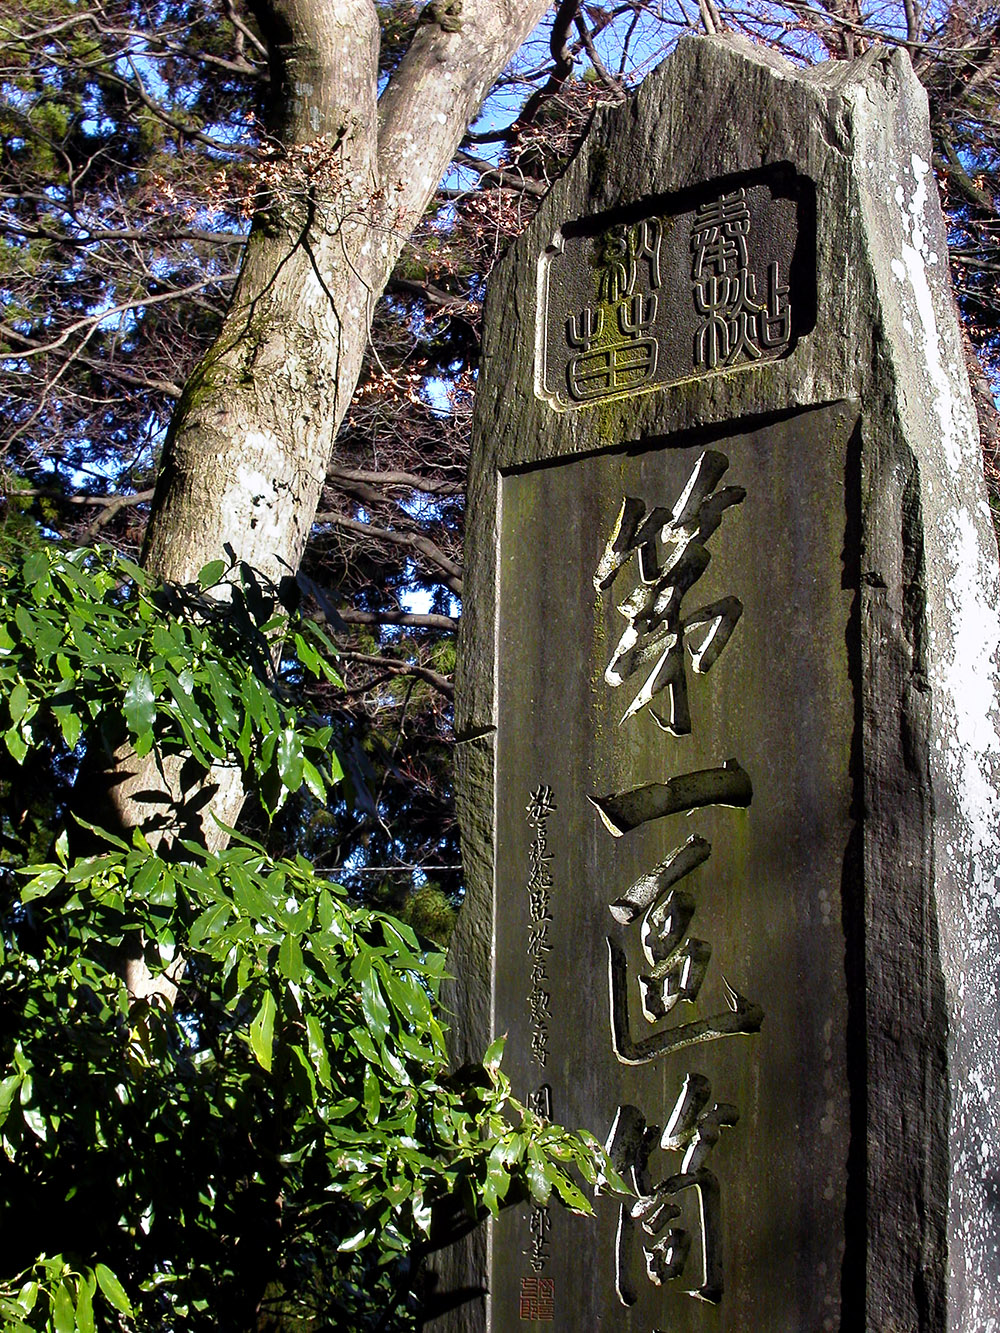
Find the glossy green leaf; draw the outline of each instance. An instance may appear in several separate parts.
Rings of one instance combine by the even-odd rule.
[[[361,998],[362,1008],[368,1028],[376,1039],[381,1040],[386,1036],[389,1026],[389,1011],[375,975],[369,970],[363,976],[361,984]]]
[[[315,1015],[307,1015],[306,1020],[309,1058],[317,1078],[322,1086],[328,1089],[331,1085],[331,1072],[324,1034],[321,1025]]]
[[[381,1098],[378,1079],[375,1074],[374,1067],[370,1064],[365,1066],[363,1082],[363,1102],[369,1120],[374,1124],[378,1119],[381,1106]]]
[[[592,1211],[592,1204],[582,1193],[573,1181],[563,1173],[559,1173],[554,1181],[554,1188],[561,1199],[572,1211],[589,1215]]]
[[[177,898],[177,885],[173,874],[159,863],[160,873],[151,885],[147,896],[147,900],[150,906],[158,908],[170,908],[175,905]]]
[[[354,1027],[349,1034],[352,1045],[356,1047],[365,1059],[375,1063],[379,1063],[380,1057],[367,1030],[360,1027]]]
[[[41,1111],[35,1106],[22,1106],[22,1113],[25,1123],[35,1136],[43,1142],[47,1141],[49,1125]]]
[[[267,895],[261,890],[260,886],[239,867],[233,866],[230,872],[233,884],[234,900],[238,908],[248,916],[256,920],[263,920],[271,915],[274,905]]]
[[[319,655],[313,647],[305,640],[301,634],[297,633],[294,636],[295,651],[300,662],[314,675],[318,675],[320,671],[320,660]]]
[[[529,1148],[526,1166],[526,1178],[532,1198],[538,1203],[543,1204],[547,1203],[551,1193],[553,1183],[546,1171],[546,1164],[540,1153]]]
[[[17,730],[11,728],[5,732],[4,739],[7,750],[19,765],[23,763],[28,751],[28,744]]]
[[[211,561],[204,565],[199,572],[197,578],[198,585],[204,590],[213,587],[221,580],[227,569],[227,563],[220,559]]]
[[[284,786],[290,791],[297,791],[302,782],[304,759],[301,740],[294,728],[286,727],[281,731],[276,748],[275,759],[279,775]]]
[[[393,1006],[398,1010],[412,1023],[422,1029],[431,1019],[430,1005],[426,992],[414,974],[387,969],[383,981],[383,985]]]
[[[91,1290],[86,1282],[82,1281],[79,1286],[77,1295],[76,1314],[77,1333],[96,1333]]]
[[[105,1264],[99,1263],[95,1266],[95,1274],[102,1293],[112,1306],[120,1312],[131,1318],[133,1312],[131,1302],[116,1275]]]
[[[3,1325],[4,1333],[37,1333],[30,1326],[19,1319],[13,1312],[13,1308],[8,1312],[7,1307],[9,1303],[3,1301],[0,1306],[6,1317]]]
[[[140,671],[130,681],[124,696],[123,709],[129,729],[133,736],[137,736],[151,728],[156,714],[156,703],[152,680],[148,672]]]
[[[34,640],[36,622],[23,605],[19,605],[15,608],[14,621],[24,639],[30,643]]]
[[[65,873],[61,867],[51,866],[39,871],[21,890],[21,901],[25,903],[47,896],[50,892],[64,881]]]
[[[366,1228],[357,1232],[341,1243],[338,1247],[339,1252],[344,1253],[348,1253],[356,1251],[360,1249],[373,1238],[374,1232]]]
[[[285,978],[294,983],[301,981],[303,973],[303,958],[301,948],[295,935],[290,932],[283,937],[279,950],[278,963],[280,971]]]
[[[129,846],[123,839],[75,814],[73,816],[75,822],[97,836],[100,840],[126,852],[130,850]]]
[[[4,1078],[0,1084],[0,1127],[5,1122],[15,1098],[20,1088],[23,1076],[20,1072],[16,1072]]]
[[[244,716],[244,720],[238,737],[235,744],[238,753],[242,759],[245,766],[249,765],[253,738],[252,715],[247,711]]]
[[[216,903],[206,909],[199,916],[191,926],[189,938],[191,947],[198,948],[210,943],[215,935],[225,926],[231,916],[231,909],[228,903]]]
[[[23,573],[26,584],[36,589],[40,584],[51,586],[49,559],[44,551],[36,551],[28,555],[23,564]]]
[[[75,1333],[76,1325],[75,1299],[65,1284],[59,1284],[52,1293],[51,1318],[54,1333]]]
[[[17,1295],[17,1303],[21,1310],[29,1313],[35,1308],[38,1298],[40,1289],[38,1281],[30,1280],[21,1287]]]
[[[81,719],[74,706],[70,705],[56,705],[51,709],[59,724],[64,741],[70,750],[74,750],[82,735],[83,725]]]
[[[309,759],[303,758],[302,777],[308,789],[316,799],[325,804],[327,797],[326,785],[319,771]]]
[[[495,1039],[487,1050],[483,1058],[483,1064],[489,1070],[494,1072],[499,1069],[500,1064],[502,1060],[506,1038],[506,1033]]]
[[[31,696],[26,686],[21,682],[17,682],[11,691],[7,701],[8,711],[12,724],[17,724],[26,713],[31,701]]]
[[[220,678],[220,673],[213,671],[209,682],[209,686],[216,715],[215,720],[220,727],[228,731],[237,732],[241,724],[241,719],[234,706],[230,691],[232,682],[227,678]]]
[[[264,994],[261,1005],[250,1026],[249,1037],[251,1048],[257,1061],[269,1073],[272,1066],[272,1054],[276,1007],[273,995],[269,991]]]

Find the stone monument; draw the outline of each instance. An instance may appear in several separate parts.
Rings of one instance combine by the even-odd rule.
[[[800,71],[766,51],[721,37],[686,40],[625,108],[604,114],[490,283],[471,475],[457,732],[468,893],[455,943],[457,1058],[474,1058],[502,1031],[515,1093],[550,1119],[597,1134],[636,1196],[601,1195],[590,1222],[550,1205],[514,1207],[448,1257],[440,1282],[475,1292],[439,1325],[452,1330],[679,1333],[993,1333],[1000,1329],[1000,1099],[997,1094],[1000,927],[996,557],[931,165],[925,98],[904,52],[875,48],[860,60]]]

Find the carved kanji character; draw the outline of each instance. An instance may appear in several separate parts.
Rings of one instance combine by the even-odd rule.
[[[635,1105],[620,1104],[605,1148],[616,1171],[631,1182],[638,1199],[620,1206],[616,1250],[616,1290],[622,1305],[632,1306],[638,1298],[633,1279],[636,1239],[642,1244],[647,1280],[658,1286],[685,1276],[694,1240],[688,1228],[673,1225],[684,1216],[676,1200],[687,1190],[697,1191],[701,1224],[701,1282],[687,1293],[714,1304],[723,1296],[723,1264],[721,1218],[721,1192],[718,1179],[706,1166],[707,1158],[718,1143],[722,1129],[738,1124],[739,1114],[735,1105],[716,1102],[709,1107],[711,1084],[702,1074],[687,1075],[663,1131],[648,1123]],[[653,1183],[649,1167],[650,1158],[655,1149],[682,1154],[679,1171]]]
[[[711,558],[705,544],[719,526],[726,509],[743,501],[746,493],[742,487],[715,488],[729,464],[723,454],[707,449],[698,459],[682,494],[671,511],[657,507],[647,517],[644,503],[635,497],[626,497],[593,579],[599,592],[611,586],[623,566],[637,555],[638,585],[617,608],[627,623],[605,673],[606,682],[616,688],[635,673],[651,667],[644,683],[623,716],[622,723],[665,691],[667,708],[650,706],[650,713],[659,725],[676,736],[691,732],[684,654],[686,640],[695,672],[707,672],[725,647],[741,614],[743,606],[735,596],[719,599],[684,617],[681,610],[684,596],[703,574]]]

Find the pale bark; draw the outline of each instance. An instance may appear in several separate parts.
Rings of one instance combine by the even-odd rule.
[[[298,566],[315,512],[337,430],[354,392],[376,302],[414,225],[425,211],[466,127],[497,74],[544,12],[546,0],[466,0],[430,8],[444,20],[421,23],[407,54],[376,105],[379,22],[372,0],[260,0],[259,17],[271,43],[274,85],[280,91],[274,133],[288,151],[287,188],[276,191],[254,224],[242,270],[221,336],[187,384],[170,429],[147,537],[146,565],[156,575],[186,582],[229,542],[239,557],[274,578]],[[310,175],[309,164],[323,156],[327,164]]]
[[[376,304],[409,234],[427,208],[467,126],[499,72],[544,13],[548,0],[454,0],[428,5],[407,53],[377,101],[379,19],[372,0],[256,0],[258,18],[269,41],[276,98],[272,131],[281,148],[252,228],[241,271],[220,337],[186,384],[168,433],[147,533],[144,561],[153,576],[186,583],[228,546],[237,557],[276,581],[298,567],[318,505],[334,441],[357,382]],[[125,757],[108,789],[117,820],[123,826],[150,822],[164,806],[136,795],[165,791],[154,763]],[[209,811],[231,826],[245,798],[231,771],[211,775],[216,789],[207,805],[200,787],[197,815],[206,842],[219,843]],[[170,803],[183,805],[193,794],[174,791]]]

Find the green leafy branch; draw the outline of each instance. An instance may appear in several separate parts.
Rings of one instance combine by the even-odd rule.
[[[44,1257],[12,1281],[0,1285],[0,1314],[9,1333],[35,1333],[36,1325],[24,1321],[41,1313],[46,1317],[45,1327],[56,1333],[96,1333],[95,1297],[99,1291],[113,1310],[131,1318],[134,1312],[131,1303],[116,1276],[106,1265],[99,1263],[93,1268],[85,1267],[82,1272],[76,1271],[60,1256]]]
[[[94,1142],[108,1144],[115,1166],[115,1212],[131,1237],[157,1238],[147,1215],[159,1192],[150,1179],[181,1167],[164,1125],[180,1100],[193,1124],[213,1124],[223,1108],[248,1131],[244,1167],[257,1175],[257,1203],[281,1197],[283,1246],[311,1245],[335,1230],[338,1251],[349,1254],[377,1244],[381,1261],[436,1243],[435,1221],[461,1201],[471,1216],[529,1196],[544,1204],[552,1194],[573,1211],[589,1213],[592,1206],[578,1183],[614,1177],[596,1140],[545,1123],[515,1100],[500,1067],[502,1040],[476,1065],[452,1075],[435,1001],[445,958],[424,948],[405,924],[349,902],[343,889],[320,878],[304,858],[277,860],[243,837],[218,854],[187,843],[183,860],[155,855],[138,830],[131,845],[109,837],[107,851],[81,861],[61,859],[27,869],[20,903],[29,911],[48,904],[44,947],[30,956],[9,950],[0,982],[19,1010],[38,1021],[14,1051],[11,1072],[0,1086],[0,1143],[8,1163],[69,1175],[81,1146],[65,1129],[79,1119],[82,1094]],[[141,918],[152,961],[164,967],[178,949],[188,958],[188,973],[173,1011],[130,1002],[112,966],[113,950]],[[212,1230],[224,1225],[213,1194],[187,1204],[189,1224]],[[176,1274],[174,1300],[182,1297],[184,1284]]]
[[[502,1039],[476,1065],[450,1071],[437,996],[445,961],[400,921],[352,902],[302,856],[279,858],[229,828],[222,851],[180,838],[161,844],[137,828],[123,837],[89,826],[88,856],[72,855],[67,828],[54,838],[48,858],[24,856],[0,882],[0,984],[8,1004],[0,1035],[0,1192],[11,1238],[0,1274],[0,1314],[13,1328],[86,1333],[94,1327],[219,1329],[222,1308],[234,1329],[253,1325],[267,1290],[283,1309],[318,1311],[337,1326],[354,1326],[359,1300],[396,1291],[400,1264],[448,1239],[459,1216],[472,1220],[528,1197],[589,1213],[588,1184],[623,1188],[595,1139],[546,1123],[518,1102],[500,1068]],[[57,744],[70,771],[89,746],[129,746],[142,755],[191,754],[203,768],[234,762],[270,813],[303,782],[320,798],[340,771],[329,755],[330,727],[302,715],[295,692],[301,676],[336,685],[328,641],[244,567],[214,561],[192,588],[157,589],[137,567],[110,554],[42,549],[9,563],[0,602],[0,720],[10,764],[24,769]],[[152,976],[186,960],[174,1006],[128,992],[119,964],[125,950],[139,950]],[[281,665],[277,644],[293,650]]]
[[[331,746],[332,728],[304,720],[294,705],[294,691],[280,665],[282,653],[293,652],[294,673],[339,686],[333,645],[318,624],[292,615],[292,596],[263,582],[247,565],[219,560],[206,565],[194,586],[158,586],[137,565],[107,550],[63,551],[45,546],[0,569],[5,584],[0,591],[0,732],[11,758],[21,765],[34,745],[59,737],[70,752],[97,743],[109,756],[127,742],[138,756],[190,755],[204,770],[236,764],[270,816],[304,783],[320,802],[343,773]]]

